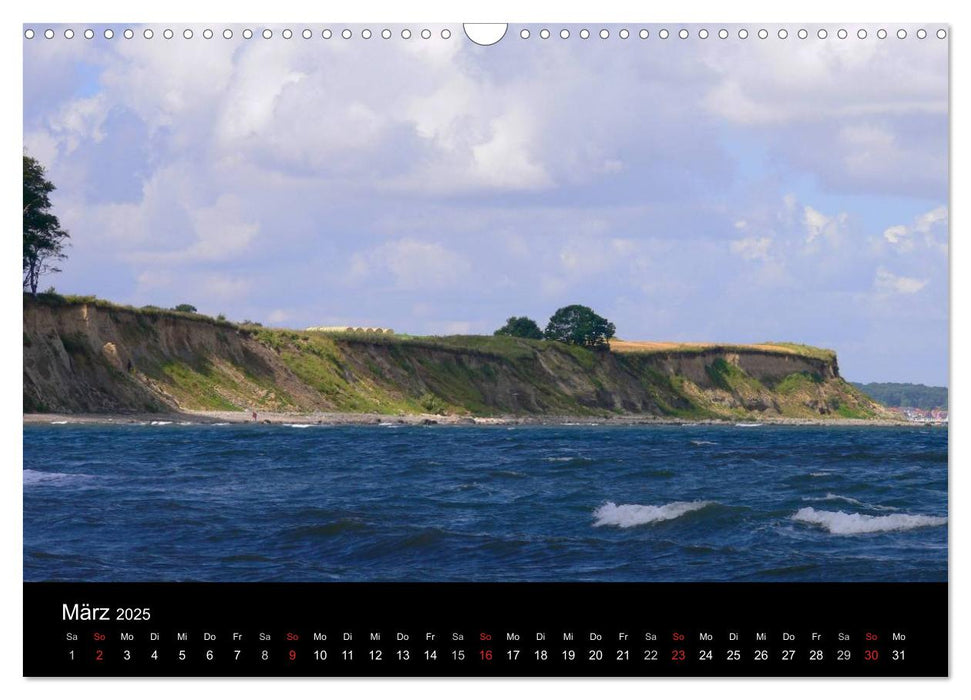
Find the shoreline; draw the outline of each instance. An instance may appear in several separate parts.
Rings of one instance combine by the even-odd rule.
[[[223,423],[237,424],[304,425],[369,425],[392,424],[419,426],[439,425],[448,426],[633,426],[641,425],[714,426],[759,425],[857,427],[947,427],[947,422],[927,423],[899,420],[834,418],[830,419],[770,417],[732,420],[726,419],[690,419],[637,415],[601,416],[513,416],[481,417],[427,414],[406,414],[398,415],[359,413],[333,413],[329,412],[299,413],[257,412],[257,421],[253,420],[251,412],[241,411],[195,411],[185,410],[180,412],[121,414],[117,413],[91,414],[23,413],[23,424],[142,424],[160,422],[200,425]]]

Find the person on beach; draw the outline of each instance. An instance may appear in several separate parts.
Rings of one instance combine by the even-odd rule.
[[[258,419],[258,416],[256,411],[253,411],[252,414],[252,418],[255,423]]]

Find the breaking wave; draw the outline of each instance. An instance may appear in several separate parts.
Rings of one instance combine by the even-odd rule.
[[[858,506],[872,510],[881,510],[894,511],[898,510],[896,507],[871,504],[849,497],[832,493],[828,493],[823,497],[803,497],[804,501],[818,502],[823,501],[839,501]]]
[[[799,509],[792,517],[793,520],[822,527],[832,534],[845,535],[908,530],[923,527],[940,526],[946,524],[948,518],[923,515],[896,514],[876,516],[838,511],[818,511],[810,507]]]
[[[595,520],[594,527],[609,525],[623,528],[675,519],[688,513],[699,510],[713,504],[713,501],[694,501],[690,502],[674,502],[660,506],[630,504],[618,505],[612,502],[607,502],[594,511]]]
[[[53,484],[93,478],[92,475],[54,472],[47,472],[28,469],[23,469],[23,482],[24,486],[41,484]]]

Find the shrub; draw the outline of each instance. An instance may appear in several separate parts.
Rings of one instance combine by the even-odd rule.
[[[508,336],[532,339],[543,339],[543,333],[535,321],[527,317],[512,317],[508,318],[506,324],[494,332],[494,336]]]

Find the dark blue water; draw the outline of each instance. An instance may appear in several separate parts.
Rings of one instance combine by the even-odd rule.
[[[399,581],[751,581],[942,581],[947,577],[947,429],[890,428],[677,426],[651,427],[294,427],[261,425],[69,425],[24,427],[24,580]]]

